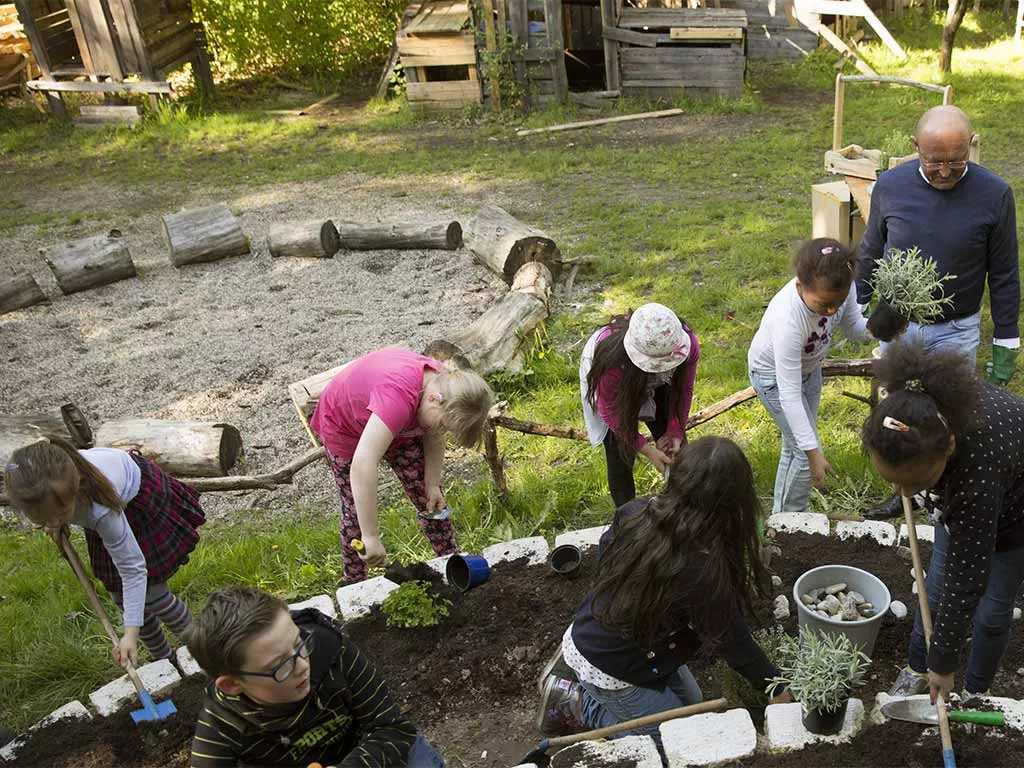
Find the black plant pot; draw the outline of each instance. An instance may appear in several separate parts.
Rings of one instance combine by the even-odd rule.
[[[829,710],[812,709],[804,712],[802,720],[805,728],[812,733],[819,735],[832,735],[840,732],[843,726],[848,701],[844,701],[836,710]]]
[[[889,342],[905,329],[909,321],[908,317],[895,310],[883,299],[879,299],[878,305],[867,321],[867,328],[876,339],[885,342]]]

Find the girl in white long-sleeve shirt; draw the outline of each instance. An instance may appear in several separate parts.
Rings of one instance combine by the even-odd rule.
[[[856,256],[836,240],[819,238],[806,242],[797,253],[794,262],[796,275],[770,302],[748,352],[749,377],[757,395],[781,430],[782,445],[774,492],[773,512],[806,512],[812,486],[824,488],[826,475],[830,468],[822,449],[816,426],[822,383],[821,367],[836,329],[855,342],[868,340],[866,321],[858,307],[853,282]]]
[[[15,451],[4,467],[4,487],[14,506],[58,541],[62,528],[73,523],[85,529],[91,569],[123,609],[124,635],[113,649],[114,661],[137,663],[137,645],[140,638],[154,659],[167,658],[177,664],[160,622],[179,637],[192,620],[185,604],[168,590],[165,582],[186,560],[199,539],[196,529],[205,522],[198,492],[165,474],[160,468],[137,453],[108,448],[78,450],[60,438],[45,438]]]

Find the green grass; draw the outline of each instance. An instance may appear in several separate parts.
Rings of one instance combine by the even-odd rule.
[[[801,63],[750,66],[748,94],[738,103],[680,101],[687,113],[710,120],[676,136],[612,128],[515,138],[513,128],[543,126],[583,116],[570,106],[528,116],[419,118],[400,105],[375,103],[332,120],[277,121],[251,102],[220,105],[217,111],[165,111],[149,116],[137,131],[77,132],[34,113],[0,109],[0,170],[6,178],[33,179],[9,192],[0,234],[64,226],[71,217],[88,226],[112,226],[111,212],[87,207],[91,185],[114,185],[146,191],[144,210],[162,212],[196,196],[237,195],[254,189],[357,172],[431,190],[466,207],[465,188],[514,191],[509,209],[548,231],[568,257],[587,257],[577,284],[598,287],[578,313],[560,308],[532,343],[525,373],[493,381],[515,416],[581,427],[576,366],[583,341],[607,315],[656,299],[677,309],[698,331],[702,353],[694,408],[700,408],[746,386],[746,351],[764,305],[786,280],[793,246],[809,233],[809,186],[829,178],[821,171],[823,151],[830,146],[835,55],[817,52]],[[21,727],[118,674],[71,574],[47,541],[12,530],[0,533],[0,679],[0,722]],[[585,443],[500,432],[511,497],[504,503],[494,495],[483,467],[447,489],[461,546],[471,552],[501,540],[606,523],[613,509],[605,486],[603,453]],[[251,582],[292,599],[335,589],[341,574],[333,509],[297,511],[286,520],[247,513],[237,522],[208,524],[192,560],[171,583],[195,610],[210,590],[229,583]],[[1009,24],[989,13],[966,19],[954,57],[954,102],[966,108],[982,137],[982,160],[1021,190],[1024,184],[1023,142],[1024,58],[1009,43]],[[866,408],[840,392],[868,393],[863,381],[833,379],[824,388],[820,428],[827,456],[837,471],[832,493],[814,498],[815,507],[834,517],[846,516],[887,493],[862,456],[857,430]],[[939,102],[933,93],[853,84],[847,88],[845,139],[870,147],[903,147],[923,109]],[[740,406],[695,432],[728,435],[744,445],[762,494],[770,495],[778,452],[778,431],[756,402]],[[899,63],[878,44],[868,44],[865,55],[881,73],[934,81],[940,21],[910,17],[892,30],[911,56]],[[406,561],[431,554],[406,501],[396,500],[382,510],[388,551]],[[636,471],[640,493],[658,486],[655,473],[641,460]],[[619,101],[606,107],[609,114],[647,110],[651,104]],[[868,349],[841,342],[833,354],[844,357],[864,356]],[[783,89],[800,97],[778,104],[770,96]],[[52,200],[76,201],[68,211]]]

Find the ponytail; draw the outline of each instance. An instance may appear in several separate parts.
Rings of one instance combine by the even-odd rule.
[[[950,436],[958,436],[978,425],[979,415],[976,407],[982,385],[969,358],[958,352],[949,351],[927,352],[918,345],[893,344],[874,365],[874,375],[888,395],[876,405],[862,426],[862,441],[865,449],[876,454],[889,465],[901,466],[921,458],[935,458],[945,455],[948,450]]]

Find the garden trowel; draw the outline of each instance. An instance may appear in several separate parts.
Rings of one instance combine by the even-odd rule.
[[[931,704],[927,697],[908,698],[891,701],[882,705],[881,712],[887,717],[894,719],[926,725],[939,725],[939,714],[936,706]],[[999,711],[987,711],[955,710],[949,709],[947,712],[949,721],[992,726],[1005,726],[1005,721],[1004,713]]]

